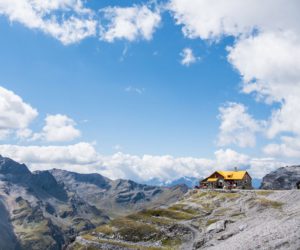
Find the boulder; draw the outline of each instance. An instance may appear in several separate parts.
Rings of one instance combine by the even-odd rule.
[[[227,221],[225,220],[222,220],[218,221],[214,223],[213,223],[207,227],[206,232],[209,233],[213,233],[211,232],[217,233],[225,230],[226,228]]]

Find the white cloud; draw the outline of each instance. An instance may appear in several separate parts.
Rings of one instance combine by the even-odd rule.
[[[231,167],[232,169],[236,167],[244,166],[248,164],[250,160],[250,157],[244,154],[242,154],[230,149],[220,149],[215,152],[216,164],[217,165],[220,167],[221,166],[225,168]]]
[[[284,0],[229,0],[225,1],[221,0],[170,0],[167,8],[171,10],[178,25],[182,25],[184,35],[190,38],[196,38],[217,40],[226,35],[231,35],[236,36],[252,34],[254,29],[264,32],[264,31],[281,29],[283,30],[290,29],[291,27],[299,30],[299,23],[300,19],[298,12],[300,5],[299,1],[295,0],[289,0],[288,3]]]
[[[79,137],[81,134],[79,130],[75,128],[76,124],[72,119],[65,115],[58,114],[56,115],[47,115],[45,122],[46,123],[44,127],[43,128],[41,133],[35,133],[32,138],[32,140],[36,140],[40,139],[45,140],[49,142],[58,142],[71,141]]]
[[[16,131],[17,138],[21,139],[22,140],[31,138],[33,135],[33,133],[31,129],[26,128],[24,129],[20,129]]]
[[[259,99],[263,99],[268,103],[278,102],[281,105],[279,109],[275,110],[270,118],[270,124],[267,133],[270,139],[282,132],[291,132],[300,135],[300,119],[298,115],[300,111],[300,105],[299,101],[300,91],[300,36],[292,32],[282,32],[278,33],[265,33],[258,36],[245,39],[238,42],[234,47],[229,50],[229,61],[236,67],[243,77],[244,82],[243,91],[246,93],[256,93]]]
[[[188,48],[184,48],[182,52],[180,54],[181,58],[182,56],[181,63],[182,65],[187,66],[188,66],[196,62],[197,60],[197,59],[193,53],[192,49]]]
[[[227,105],[219,108],[220,113],[219,118],[221,121],[220,130],[218,138],[218,145],[225,146],[231,144],[235,144],[241,147],[251,146],[251,147],[255,146],[256,140],[256,133],[262,129],[261,122],[255,120],[252,116],[247,113],[247,108],[243,104],[235,103],[228,103]]]
[[[88,37],[96,35],[97,22],[93,19],[93,15],[92,11],[84,7],[82,0],[0,0],[0,14],[7,16],[11,22],[18,22],[29,28],[41,30],[45,33],[50,35],[61,41],[65,45],[77,42]]]
[[[105,41],[112,42],[119,39],[123,39],[127,40],[132,41],[139,39],[151,40],[155,29],[159,26],[161,19],[159,11],[153,11],[145,5],[141,6],[125,7],[109,7],[102,9],[104,16],[108,23],[106,25],[102,24],[101,26],[100,39]]]
[[[19,162],[25,163],[29,165],[32,170],[41,170],[55,168],[59,168],[82,172],[89,172],[91,169],[87,166],[92,166],[99,161],[99,157],[96,151],[92,145],[88,143],[81,142],[77,144],[65,146],[29,146],[7,145],[0,145],[0,154],[11,158]]]
[[[36,118],[38,114],[37,110],[33,108],[28,104],[23,101],[21,97],[10,91],[0,86],[0,139],[6,137],[12,133],[17,131],[26,129],[32,121]]]
[[[300,159],[300,137],[298,136],[294,137],[288,136],[282,136],[281,139],[281,143],[278,144],[274,143],[269,144],[265,146],[263,150],[265,154],[275,157],[282,157],[295,158]]]
[[[213,159],[189,157],[175,157],[168,155],[154,156],[156,155],[145,155],[141,156],[119,153],[105,156],[101,155],[97,152],[91,143],[82,143],[66,146],[28,146],[6,145],[0,145],[0,154],[10,157],[20,162],[26,163],[33,170],[44,170],[53,168],[57,168],[84,173],[99,173],[112,179],[121,178],[131,179],[139,182],[146,181],[156,178],[162,181],[169,181],[184,176],[204,177],[219,169],[226,169],[231,170],[238,167],[248,168],[252,176],[256,178],[260,178],[265,174],[283,165],[271,158],[265,159],[252,159],[248,156],[234,151],[230,149],[216,151]]]
[[[228,60],[240,74],[243,80],[242,91],[247,94],[255,94],[257,100],[262,100],[269,104],[277,103],[266,124],[266,135],[271,139],[285,132],[294,134],[297,139],[300,134],[300,104],[299,100],[300,92],[300,16],[297,12],[300,8],[300,2],[296,0],[291,0],[287,2],[283,0],[247,0],[243,1],[237,0],[222,1],[218,0],[170,0],[168,5],[178,25],[182,25],[185,37],[207,39],[218,42],[223,36],[233,36],[235,40],[234,44],[228,48]],[[250,122],[243,122],[248,132],[236,135],[234,128],[228,137],[226,132],[225,137],[221,135],[220,144],[235,143],[241,146],[254,145],[257,128],[253,119],[243,115],[241,119],[246,119]],[[245,135],[245,139],[239,139],[239,135]],[[290,152],[285,155],[295,155]],[[285,148],[284,143],[280,147]]]
[[[281,167],[288,166],[286,165],[291,165],[294,163],[288,162],[280,161],[273,158],[251,158],[250,162],[249,160],[249,164],[250,168],[246,170],[251,174],[252,178],[256,178],[260,179],[262,178],[267,174]]]
[[[138,94],[142,94],[146,91],[145,90],[144,88],[139,88],[131,86],[129,86],[125,88],[125,91],[128,92],[133,92]]]

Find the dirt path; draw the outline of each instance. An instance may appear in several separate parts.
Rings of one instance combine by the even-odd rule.
[[[185,227],[190,229],[192,233],[192,239],[182,244],[180,247],[181,250],[190,250],[194,249],[193,247],[196,242],[201,238],[201,236],[200,232],[196,228],[191,225],[191,221],[185,221],[177,223],[183,225]]]

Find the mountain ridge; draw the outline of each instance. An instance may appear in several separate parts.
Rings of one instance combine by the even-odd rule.
[[[0,249],[8,250],[13,249],[50,249],[56,250],[61,249],[71,241],[80,232],[91,229],[108,222],[111,218],[141,210],[145,207],[158,206],[165,203],[176,201],[186,192],[188,188],[181,187],[170,189],[139,184],[129,180],[111,180],[99,174],[82,174],[55,169],[51,170],[30,172],[26,165],[16,162],[11,159],[0,156],[0,234]]]

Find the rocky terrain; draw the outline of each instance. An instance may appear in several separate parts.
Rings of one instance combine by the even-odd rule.
[[[15,249],[61,249],[68,244],[78,234],[109,222],[113,218],[140,210],[146,207],[155,207],[165,204],[169,204],[177,200],[187,191],[187,187],[181,186],[170,188],[161,188],[138,184],[132,181],[124,180],[117,180],[113,181],[97,174],[84,175],[60,170],[30,172],[25,165],[0,156],[0,249],[6,250]]]
[[[70,250],[99,249],[117,249],[121,250],[136,249],[144,250],[195,249],[300,249],[300,190],[236,190],[232,191],[214,190],[189,190],[186,186],[181,185],[170,188],[150,186],[136,183],[129,180],[111,180],[98,174],[81,174],[55,169],[48,171],[42,171],[30,172],[25,165],[0,156],[0,250],[23,249],[53,250],[66,249]],[[283,189],[294,188],[299,176],[299,166],[293,166],[279,169],[264,177],[262,185],[263,189]]]
[[[260,188],[263,189],[282,190],[297,189],[296,185],[300,182],[300,166],[286,166],[288,167],[283,167],[276,170],[268,174],[263,178],[262,183]]]
[[[300,190],[279,191],[265,190],[222,191],[196,190],[190,192],[181,200],[169,206],[153,209],[147,209],[131,215],[113,220],[107,224],[99,227],[77,237],[75,242],[68,246],[68,250],[89,249],[117,249],[121,250],[136,249],[146,250],[163,249],[245,249],[300,249]]]

